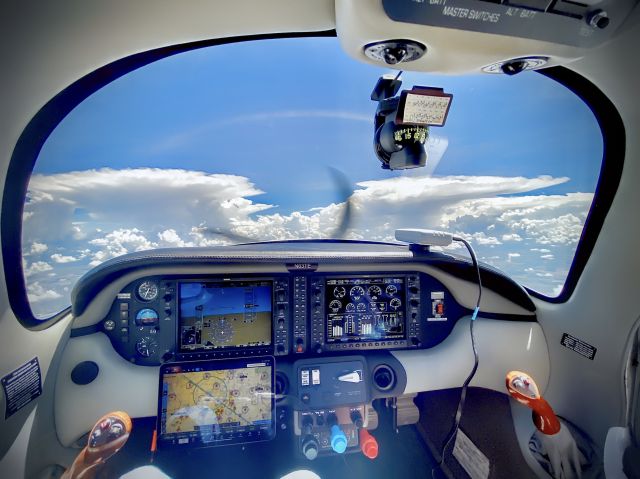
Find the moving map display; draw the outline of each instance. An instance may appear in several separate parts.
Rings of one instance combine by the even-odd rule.
[[[274,380],[274,363],[272,357],[262,357],[216,361],[166,364],[162,367],[160,375],[160,391],[158,421],[158,440],[160,445],[177,446],[212,446],[243,442],[251,442],[271,439],[275,436]]]
[[[191,282],[179,284],[179,297],[180,307],[179,327],[180,347],[181,351],[199,351],[220,348],[263,346],[271,344],[272,319],[272,281],[254,281],[212,282]]]

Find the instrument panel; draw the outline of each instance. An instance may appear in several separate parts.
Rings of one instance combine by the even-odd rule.
[[[108,335],[116,351],[127,360],[136,364],[153,366],[174,360],[196,360],[263,355],[286,356],[315,356],[334,352],[425,348],[434,346],[446,338],[458,319],[471,311],[459,305],[442,283],[427,274],[418,272],[345,274],[296,273],[268,275],[192,276],[150,276],[131,282],[116,295],[108,315],[100,324],[100,328]]]

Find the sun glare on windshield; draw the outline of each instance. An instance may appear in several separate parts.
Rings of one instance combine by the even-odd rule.
[[[557,296],[564,285],[593,198],[602,159],[603,137],[589,107],[563,85],[532,71],[512,77],[490,74],[455,77],[404,72],[403,89],[418,85],[442,88],[453,96],[445,127],[430,129],[426,143],[427,159],[425,167],[399,171],[382,170],[372,143],[376,103],[369,98],[374,84],[386,70],[349,59],[332,37],[258,41],[217,46],[167,58],[126,75],[86,99],[54,131],[43,148],[30,181],[23,220],[23,261],[30,303],[36,317],[45,318],[67,306],[72,285],[84,273],[107,260],[131,252],[166,247],[213,246],[246,241],[312,239],[338,236],[355,240],[394,241],[395,228],[427,228],[447,230],[472,240],[480,260],[500,269],[524,285],[549,296]],[[339,229],[347,200],[351,209],[348,224]]]

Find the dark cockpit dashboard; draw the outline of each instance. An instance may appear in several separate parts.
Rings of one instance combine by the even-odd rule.
[[[290,437],[302,459],[361,450],[360,429],[374,430],[379,420],[372,402],[378,399],[398,399],[424,389],[456,387],[470,368],[468,332],[465,326],[473,312],[478,291],[476,271],[470,260],[419,246],[346,241],[294,241],[211,248],[186,248],[133,253],[102,264],[80,279],[72,294],[74,321],[62,362],[56,414],[63,443],[69,444],[81,437],[90,416],[100,408],[127,406],[134,417],[157,416],[158,445],[167,448],[245,443]],[[526,290],[500,272],[482,264],[481,271],[484,291],[480,314],[480,343],[501,334],[518,343],[528,341],[528,348],[488,350],[485,357],[489,363],[538,363],[547,351],[536,321],[535,306]],[[488,387],[499,389],[504,374],[480,368],[478,382]],[[102,380],[91,377],[90,362],[100,363]],[[111,379],[126,386],[119,392],[105,387]]]
[[[462,299],[437,277],[442,275],[467,282],[473,280],[470,262],[455,256],[411,249],[406,246],[345,242],[313,244],[314,252],[299,249],[305,242],[263,243],[263,255],[246,253],[257,249],[257,244],[209,250],[168,250],[130,255],[98,268],[81,279],[73,292],[74,314],[80,318],[75,325],[81,324],[90,299],[109,281],[112,292],[109,308],[98,323],[72,329],[72,337],[101,330],[108,336],[114,348],[123,358],[137,365],[155,366],[171,360],[214,359],[269,354],[279,357],[300,357],[379,350],[425,349],[442,343],[459,319],[472,313],[472,297]],[[523,310],[518,315],[487,310],[496,319],[535,320],[533,303],[524,289],[496,270],[485,266],[482,271],[486,286],[495,288]],[[164,274],[134,274],[161,270]],[[208,266],[213,269],[207,273],[197,272]],[[123,284],[133,274],[136,278]],[[172,273],[177,268],[184,272]]]

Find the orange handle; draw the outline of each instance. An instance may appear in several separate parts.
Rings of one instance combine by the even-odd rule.
[[[72,465],[63,475],[61,479],[90,479],[94,477],[98,465],[102,464],[109,458],[120,450],[128,440],[132,427],[132,422],[128,414],[120,411],[116,411],[108,414],[100,418],[89,434],[88,444],[80,453]]]
[[[359,435],[360,445],[361,450],[366,457],[370,459],[375,459],[377,456],[379,447],[376,439],[365,429],[361,428],[359,431]]]
[[[519,371],[510,371],[506,377],[506,387],[512,397],[521,403],[532,409],[532,418],[537,429],[544,434],[551,435],[558,433],[561,426],[559,420],[550,405],[540,394],[537,386],[534,380],[526,373]]]

